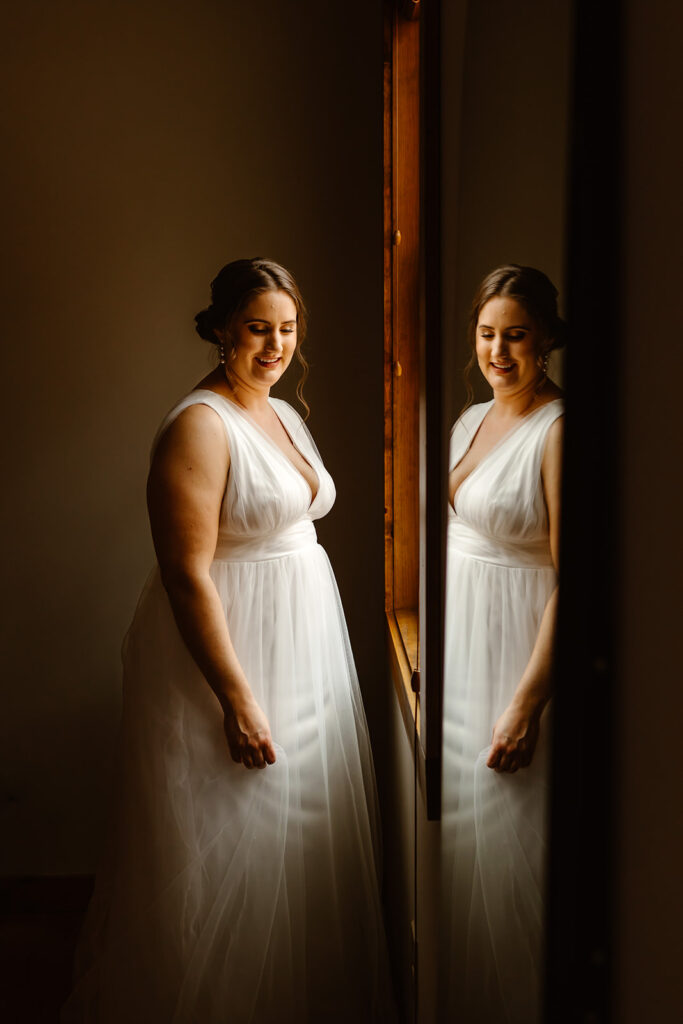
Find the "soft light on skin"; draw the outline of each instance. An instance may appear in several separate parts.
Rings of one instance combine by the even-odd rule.
[[[286,292],[273,290],[256,295],[235,317],[228,330],[215,332],[224,345],[226,356],[226,373],[233,390],[244,397],[266,394],[287,369],[296,348],[297,336],[297,312],[295,303]]]
[[[517,300],[504,296],[495,296],[483,305],[479,313],[476,331],[476,352],[479,366],[483,375],[494,391],[494,396],[509,399],[531,396],[543,378],[543,372],[538,359],[547,349],[547,340],[531,316]]]

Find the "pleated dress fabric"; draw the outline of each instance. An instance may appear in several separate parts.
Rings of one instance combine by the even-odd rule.
[[[486,766],[494,724],[509,703],[531,656],[545,608],[557,582],[550,551],[547,513],[540,470],[549,428],[564,411],[561,399],[543,405],[522,419],[480,462],[459,487],[448,513],[444,698],[442,861],[443,927],[441,937],[441,1003],[450,1019],[476,1024],[489,1024],[493,1020],[514,1024],[533,1024],[540,1019],[548,767],[548,707],[542,716],[539,742],[531,765],[514,773],[497,773]],[[449,470],[461,462],[493,402],[471,406],[456,423],[451,436]]]
[[[231,462],[211,575],[222,602],[232,641],[254,695],[269,719],[278,761],[264,770],[247,770],[230,759],[219,705],[182,641],[156,567],[148,579],[123,646],[124,686],[120,779],[114,825],[77,956],[77,985],[62,1014],[63,1022],[174,1024],[243,1024],[254,1021],[303,1022],[394,1021],[378,883],[380,853],[376,790],[367,728],[339,595],[327,555],[317,542],[314,520],[328,513],[335,498],[334,485],[301,418],[285,401],[269,399],[292,441],[317,474],[319,485],[314,500],[307,482],[269,437],[236,404],[208,390],[196,390],[175,406],[163,422],[156,439],[186,407],[200,402],[216,411],[227,433]]]

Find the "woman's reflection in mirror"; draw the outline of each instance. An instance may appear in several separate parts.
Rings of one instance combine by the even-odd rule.
[[[442,999],[448,1020],[533,1024],[540,1015],[539,983],[542,970],[543,889],[548,751],[548,709],[557,598],[563,408],[562,391],[548,376],[548,355],[565,342],[566,326],[557,313],[557,290],[542,271],[508,264],[494,270],[481,282],[472,306],[469,333],[472,355],[466,371],[469,401],[450,434],[444,695],[443,855],[445,922],[443,941]],[[473,405],[469,375],[476,364],[493,393],[489,401]]]

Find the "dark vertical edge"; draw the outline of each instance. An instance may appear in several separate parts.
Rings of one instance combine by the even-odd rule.
[[[394,602],[394,515],[393,440],[394,432],[393,413],[394,305],[393,301],[394,277],[394,262],[391,238],[393,226],[393,62],[393,24],[394,12],[392,0],[382,0],[382,44],[383,78],[382,83],[383,99],[382,122],[383,166],[382,197],[383,207],[383,332],[384,356],[384,440],[385,506],[384,559],[385,581],[385,609],[393,614]]]
[[[443,680],[443,646],[446,508],[445,503],[446,486],[444,449],[441,298],[441,181],[440,0],[431,0],[421,6],[421,210],[421,270],[421,332],[425,441],[421,452],[425,462],[426,502],[425,513],[425,559],[423,565],[426,607],[424,641],[421,663],[425,668],[421,697],[426,777],[427,815],[429,820],[438,820],[441,812],[441,767]]]
[[[561,556],[561,579],[556,657],[556,674],[546,952],[545,1020],[554,1024],[581,1021],[604,1024],[610,1021],[612,887],[613,869],[613,754],[614,669],[617,581],[617,388],[614,383],[619,349],[621,90],[621,14],[619,0],[575,0],[574,69],[566,293],[570,336],[567,353],[567,401]],[[610,384],[606,387],[601,367],[610,367]]]

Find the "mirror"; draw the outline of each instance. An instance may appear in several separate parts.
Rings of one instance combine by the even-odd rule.
[[[539,476],[539,447],[562,410],[557,391],[545,389],[545,398],[509,433],[490,439],[480,465],[473,456],[473,481],[456,480],[455,508],[448,508],[444,645],[439,1002],[439,1018],[477,1024],[530,1024],[541,1019],[549,772],[550,707],[541,716],[539,738],[529,765],[514,771],[496,771],[487,764],[494,724],[508,705],[532,654],[546,606],[556,586],[548,539],[542,552],[522,550],[514,538],[518,507],[509,503],[522,478],[543,533],[544,495]],[[513,263],[542,269],[559,290],[561,316],[565,274],[568,144],[573,5],[569,0],[528,0],[516,5],[476,0],[466,5],[442,4],[442,240],[444,431],[450,431],[467,399],[463,370],[472,353],[467,338],[468,311],[480,281],[496,266]],[[464,459],[486,414],[493,392],[475,365],[472,373],[474,404],[453,434],[448,469]],[[562,385],[563,359],[554,351],[547,368],[550,380]],[[477,506],[486,516],[473,530]],[[458,533],[468,513],[473,519]]]

